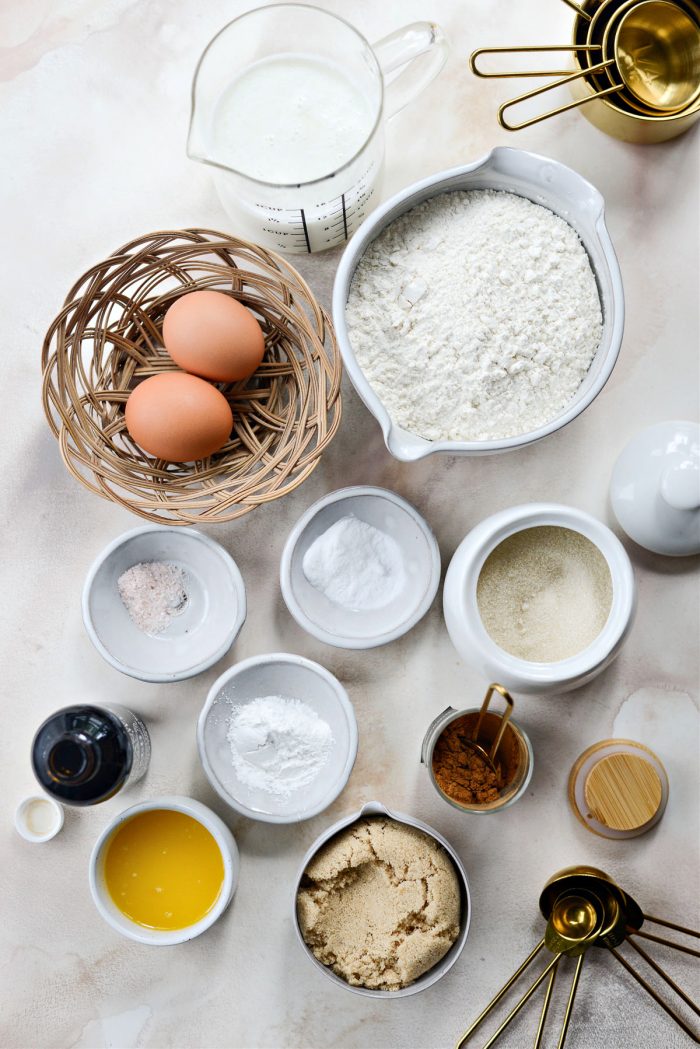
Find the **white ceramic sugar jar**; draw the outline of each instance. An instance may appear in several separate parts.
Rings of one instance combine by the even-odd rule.
[[[446,574],[443,597],[445,621],[452,641],[460,656],[486,680],[499,682],[509,690],[529,694],[552,694],[579,688],[600,673],[616,656],[630,630],[636,605],[636,589],[631,563],[622,545],[612,531],[592,516],[574,508],[558,504],[535,503],[512,507],[489,517],[473,528],[456,550]],[[576,655],[557,662],[530,662],[505,652],[489,635],[481,619],[477,602],[477,584],[483,565],[492,551],[507,538],[517,532],[540,526],[557,526],[578,532],[595,544],[607,562],[612,579],[612,602],[605,626],[593,642]]]

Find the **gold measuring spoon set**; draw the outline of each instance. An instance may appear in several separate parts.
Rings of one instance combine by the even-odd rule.
[[[485,47],[472,52],[470,66],[475,75],[484,78],[536,77],[556,76],[564,78],[520,95],[502,104],[498,111],[498,122],[507,130],[519,130],[571,109],[593,103],[598,106],[595,124],[617,137],[633,141],[660,141],[684,130],[700,116],[700,8],[694,0],[608,0],[580,5],[572,0],[563,0],[577,15],[572,43],[515,47]],[[484,71],[478,61],[484,55],[534,52],[571,53],[578,68],[573,70]],[[511,108],[567,84],[574,95],[573,101],[516,123],[505,118]]]
[[[482,1048],[489,1049],[546,980],[546,987],[533,1045],[537,1049],[541,1046],[557,973],[564,956],[576,959],[574,971],[558,1042],[558,1049],[562,1049],[567,1035],[584,960],[590,947],[605,948],[695,1042],[699,1044],[700,1038],[685,1021],[649,984],[618,949],[625,941],[696,1015],[700,1017],[700,1009],[635,940],[640,937],[700,958],[700,951],[640,930],[645,922],[665,927],[694,938],[700,938],[700,932],[644,914],[634,899],[603,871],[588,866],[574,866],[560,871],[546,883],[539,900],[540,910],[547,923],[543,938],[457,1042],[456,1049],[462,1049],[482,1023],[507,994],[538,955],[545,949],[554,955]]]

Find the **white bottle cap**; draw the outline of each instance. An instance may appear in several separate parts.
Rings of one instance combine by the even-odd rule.
[[[62,828],[64,821],[64,809],[57,801],[46,795],[33,795],[23,799],[19,804],[15,813],[15,827],[18,833],[26,840],[33,843],[42,843],[50,840],[57,835]]]

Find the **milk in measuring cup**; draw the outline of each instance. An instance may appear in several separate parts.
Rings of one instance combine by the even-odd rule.
[[[255,179],[285,185],[316,180],[332,174],[360,150],[372,130],[374,115],[367,100],[340,68],[313,56],[282,54],[255,63],[234,80],[222,96],[215,111],[212,133],[215,154],[227,165]]]
[[[213,154],[221,164],[246,177],[236,181],[224,171],[216,174],[217,188],[227,211],[242,215],[243,232],[260,241],[259,231],[266,233],[265,243],[286,251],[315,251],[344,242],[368,212],[368,202],[374,193],[380,165],[381,150],[378,143],[362,150],[372,133],[377,114],[364,94],[337,65],[312,55],[288,53],[257,61],[227,86],[214,110],[210,134]]]

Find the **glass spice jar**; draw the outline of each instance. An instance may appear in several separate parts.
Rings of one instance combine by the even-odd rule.
[[[458,710],[449,706],[438,715],[429,726],[422,744],[421,761],[426,767],[434,787],[443,799],[460,811],[479,813],[498,812],[515,803],[524,793],[531,780],[534,760],[532,746],[525,732],[509,718],[504,725],[504,716],[486,709],[493,690],[508,694],[498,686],[491,686],[483,707]],[[490,752],[494,742],[502,731],[501,739],[494,757],[495,773],[482,754]],[[483,751],[470,745],[476,742]],[[478,735],[473,738],[478,725]]]

